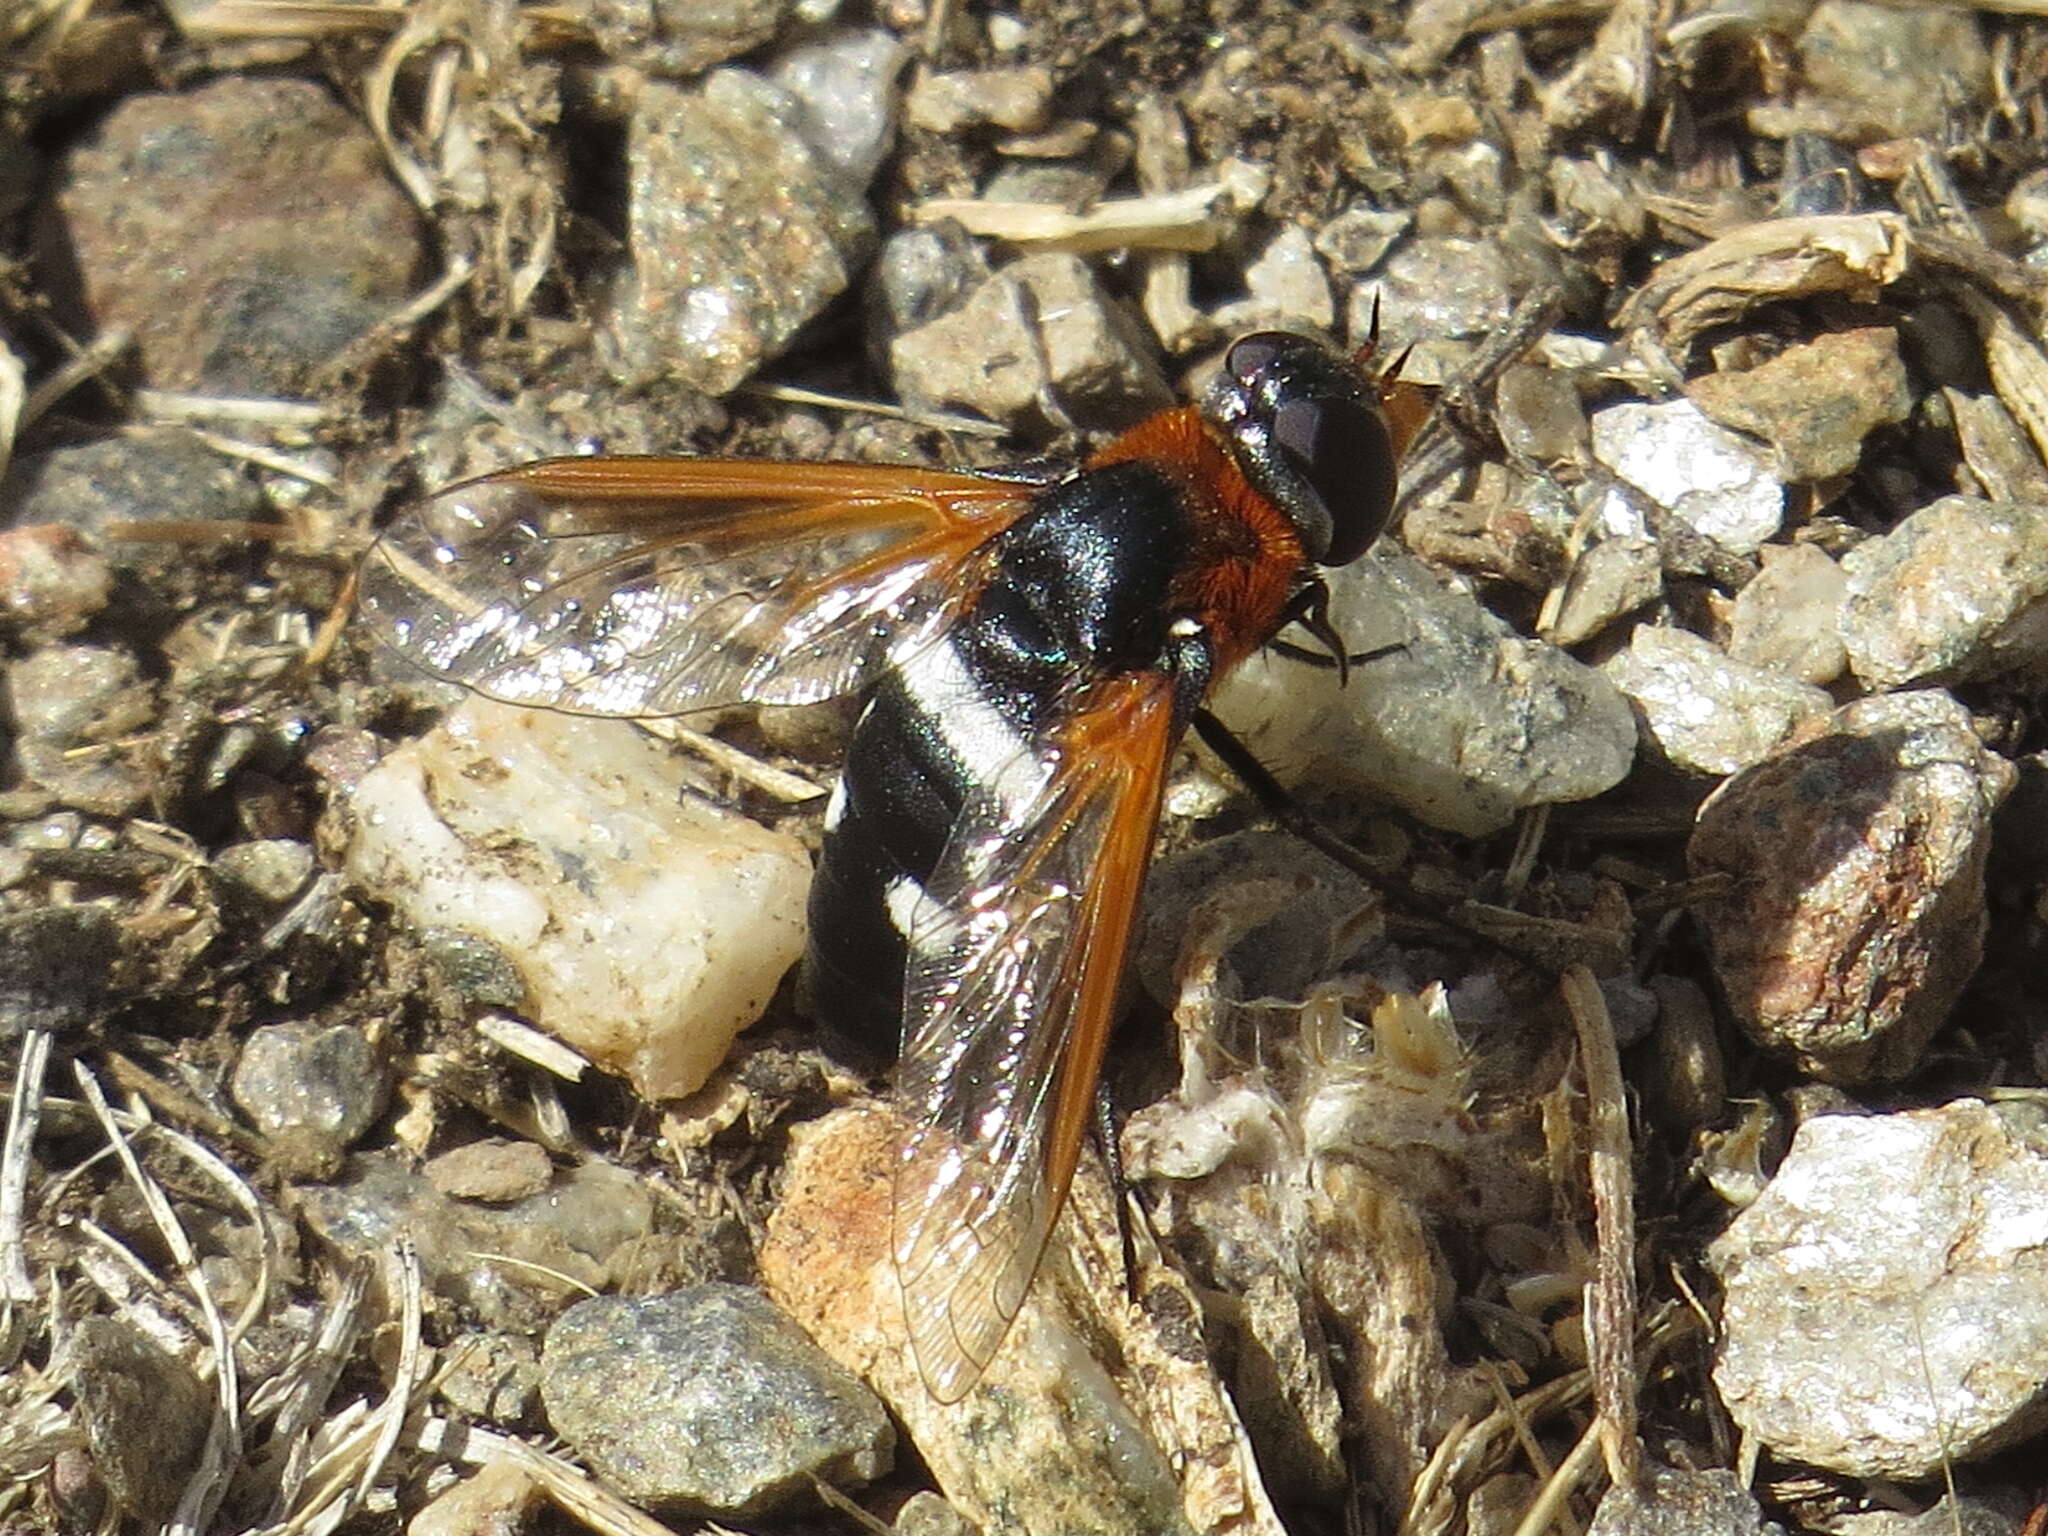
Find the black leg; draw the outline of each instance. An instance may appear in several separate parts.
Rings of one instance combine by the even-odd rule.
[[[1099,1078],[1095,1087],[1094,1128],[1112,1187],[1122,1252],[1127,1297],[1134,1306],[1139,1302],[1137,1279],[1138,1267],[1135,1240],[1130,1214],[1131,1190],[1122,1162],[1114,1111],[1106,1081]]]
[[[1500,935],[1475,926],[1420,895],[1405,879],[1392,870],[1374,866],[1347,842],[1307,812],[1240,741],[1207,710],[1194,714],[1191,724],[1204,743],[1242,783],[1278,825],[1411,910],[1423,913],[1481,940],[1544,975],[1555,975],[1560,967],[1556,957],[1539,954]]]

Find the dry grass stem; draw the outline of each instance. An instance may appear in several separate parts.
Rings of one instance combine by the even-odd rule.
[[[4,1146],[0,1146],[0,1302],[10,1314],[14,1307],[33,1305],[38,1299],[38,1291],[28,1270],[23,1225],[27,1189],[33,1166],[33,1148],[41,1123],[45,1084],[52,1043],[50,1031],[30,1028],[23,1034],[9,1107]]]
[[[1639,1382],[1634,1350],[1636,1323],[1634,1172],[1626,1092],[1610,1016],[1599,983],[1585,967],[1574,966],[1561,979],[1560,988],[1574,1023],[1586,1082],[1590,1133],[1589,1178],[1595,1217],[1595,1280],[1588,1288],[1585,1315],[1602,1445],[1612,1482],[1632,1489],[1640,1481],[1642,1458],[1635,1405]]]

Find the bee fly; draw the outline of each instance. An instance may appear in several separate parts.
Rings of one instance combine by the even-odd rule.
[[[809,903],[808,991],[820,1020],[901,1044],[895,1087],[911,1124],[894,1182],[892,1247],[909,1333],[925,1385],[939,1401],[957,1401],[981,1374],[1020,1307],[1068,1189],[1085,1135],[1173,751],[1218,680],[1292,621],[1329,637],[1319,571],[1360,557],[1391,518],[1399,447],[1376,383],[1357,361],[1297,334],[1262,331],[1235,341],[1206,403],[1155,414],[1056,481],[857,464],[606,457],[545,460],[459,484],[410,509],[377,543],[361,572],[360,610],[386,641],[429,673],[510,703],[607,716],[672,715],[734,703],[800,704],[863,690]]]

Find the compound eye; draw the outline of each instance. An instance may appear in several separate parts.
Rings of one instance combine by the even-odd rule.
[[[1340,566],[1360,557],[1385,528],[1393,509],[1397,472],[1393,443],[1385,422],[1369,405],[1346,394],[1289,397],[1279,402],[1271,418],[1272,443],[1280,450],[1305,489],[1320,501],[1330,520],[1329,548],[1316,556],[1319,564]]]
[[[1249,385],[1278,356],[1290,347],[1300,345],[1300,339],[1287,333],[1267,331],[1247,334],[1233,342],[1226,353],[1225,370],[1240,383]]]

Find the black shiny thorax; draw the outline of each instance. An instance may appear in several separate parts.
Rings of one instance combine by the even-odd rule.
[[[989,581],[956,633],[957,643],[1021,725],[1032,722],[1040,704],[1076,681],[1154,665],[1163,651],[1173,616],[1167,607],[1171,587],[1188,554],[1191,536],[1184,504],[1171,480],[1148,464],[1133,461],[1097,469],[1047,488],[1030,511],[995,541],[995,565]]]

